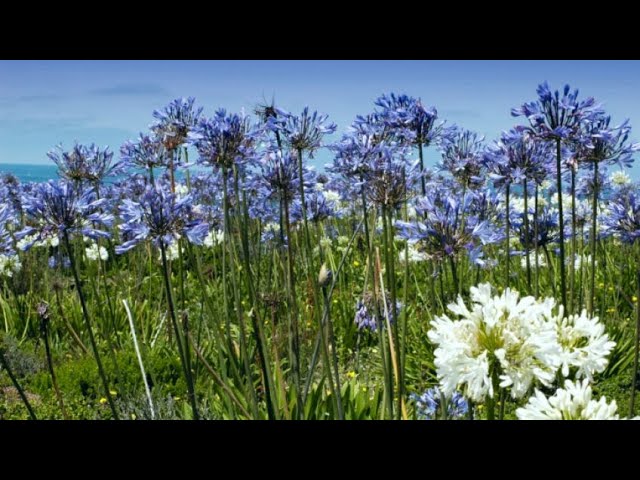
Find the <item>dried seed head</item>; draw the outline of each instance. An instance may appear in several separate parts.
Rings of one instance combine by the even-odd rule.
[[[333,272],[329,269],[327,268],[326,264],[323,264],[320,270],[318,277],[318,282],[319,286],[324,287],[328,286],[331,281],[333,277]]]

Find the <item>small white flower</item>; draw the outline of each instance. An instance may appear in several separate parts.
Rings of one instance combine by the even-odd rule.
[[[606,397],[601,397],[598,401],[592,400],[592,390],[587,379],[582,380],[584,381],[575,383],[570,380],[565,381],[564,389],[558,389],[553,396],[547,398],[538,389],[525,406],[516,410],[517,417],[521,420],[618,420],[616,400],[607,403]]]
[[[92,261],[95,261],[99,259],[103,261],[107,260],[109,256],[107,250],[103,247],[94,242],[90,246],[85,249],[86,255],[87,258]]]
[[[349,238],[346,236],[338,236],[337,239],[338,245],[343,246],[344,246],[348,245],[349,241]]]
[[[330,238],[326,237],[322,237],[319,242],[320,246],[324,248],[327,248],[331,246],[332,245],[332,241]]]
[[[166,249],[166,258],[167,260],[172,261],[177,260],[179,257],[178,243],[177,241],[173,243],[167,248]],[[158,254],[158,258],[161,262],[162,260],[162,255],[160,250],[159,250]]]
[[[203,245],[210,248],[216,246],[214,245],[222,244],[224,240],[224,232],[221,230],[213,230],[208,233],[203,242]]]
[[[340,193],[332,190],[325,190],[324,193],[325,199],[329,202],[333,202],[337,203],[340,202]]]
[[[610,175],[610,180],[612,184],[619,187],[627,185],[631,183],[631,179],[627,173],[622,170],[614,172]]]
[[[559,354],[561,372],[564,377],[568,376],[572,367],[576,368],[576,378],[582,378],[593,379],[594,374],[603,372],[608,363],[608,356],[615,346],[615,342],[610,341],[603,324],[599,322],[598,317],[588,318],[586,310],[582,310],[581,315],[571,315],[564,318],[562,305],[555,319],[558,341],[561,350]]]
[[[17,255],[10,256],[6,255],[0,255],[0,276],[5,276],[11,278],[17,272],[21,270],[22,266],[20,259]]]
[[[546,259],[545,255],[543,253],[539,253],[538,256],[538,267],[545,267],[547,266]],[[530,265],[533,269],[534,268],[536,264],[535,259],[535,251],[533,251],[529,253],[529,259]],[[526,268],[526,256],[522,256],[521,259],[521,264],[522,268]]]
[[[539,188],[541,190],[547,190],[552,187],[552,182],[549,180],[544,180],[541,184]]]
[[[177,198],[181,198],[186,196],[189,194],[189,190],[187,186],[184,184],[176,184],[175,187],[175,193]]]
[[[408,262],[411,263],[421,262],[426,260],[430,257],[424,252],[420,252],[416,247],[415,244],[407,243],[407,246],[399,252],[399,261],[404,264],[405,260],[405,257],[408,253]]]

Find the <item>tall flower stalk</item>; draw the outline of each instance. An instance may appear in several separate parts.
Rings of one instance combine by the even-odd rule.
[[[569,85],[565,85],[561,95],[559,91],[552,92],[548,84],[545,82],[537,87],[538,100],[526,103],[520,107],[512,109],[512,116],[525,116],[529,122],[529,126],[516,127],[520,130],[529,132],[535,137],[554,143],[556,148],[556,184],[558,199],[560,238],[560,273],[562,305],[568,308],[566,277],[564,220],[562,194],[562,174],[563,170],[562,153],[562,145],[574,143],[579,141],[582,126],[591,119],[598,110],[592,97],[578,101],[578,90],[571,91]]]
[[[116,254],[123,254],[148,239],[160,249],[164,282],[170,317],[187,386],[194,419],[199,418],[194,384],[189,357],[186,352],[189,347],[188,340],[181,334],[174,305],[169,266],[167,259],[167,248],[183,236],[195,245],[202,245],[209,229],[207,224],[196,215],[189,195],[176,200],[176,196],[166,189],[166,185],[159,183],[147,186],[138,202],[126,199],[120,204],[119,212],[123,223],[119,226],[124,243],[116,247]]]
[[[197,122],[202,112],[203,108],[194,109],[195,99],[194,97],[176,99],[171,102],[161,110],[156,110],[152,113],[156,121],[150,126],[152,130],[160,140],[166,149],[168,158],[168,167],[170,175],[170,184],[172,193],[175,193],[175,172],[179,158],[180,146],[186,142],[189,132]]]
[[[598,203],[601,193],[600,170],[603,165],[617,164],[624,168],[630,167],[633,162],[633,154],[640,149],[640,143],[631,144],[629,138],[631,127],[628,120],[617,126],[611,126],[611,117],[600,114],[593,121],[584,127],[584,135],[588,137],[589,143],[578,148],[576,154],[577,161],[583,165],[592,166],[593,175],[591,231],[589,236],[591,259],[591,266],[588,303],[589,312],[593,314],[595,298],[595,282],[598,234],[597,230],[598,220]]]
[[[40,184],[31,193],[23,198],[23,203],[28,219],[33,226],[28,226],[16,234],[17,239],[25,239],[21,246],[23,250],[29,250],[36,242],[54,238],[64,246],[69,260],[74,279],[76,289],[81,305],[83,317],[106,397],[109,403],[114,420],[119,418],[103,367],[98,347],[93,334],[93,330],[72,245],[70,240],[71,236],[85,236],[94,240],[101,238],[110,238],[110,234],[96,227],[111,227],[113,220],[113,215],[103,213],[101,207],[106,203],[104,199],[97,200],[95,192],[90,189],[85,190],[65,181]]]

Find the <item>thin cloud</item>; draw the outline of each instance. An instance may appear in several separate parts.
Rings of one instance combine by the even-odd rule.
[[[152,95],[170,95],[170,92],[162,86],[155,84],[121,84],[108,87],[104,87],[91,90],[90,94],[97,96],[107,97],[116,96],[129,96]]]

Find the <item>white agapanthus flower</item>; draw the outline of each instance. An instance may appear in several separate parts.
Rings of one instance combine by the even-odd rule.
[[[538,267],[545,267],[547,266],[546,257],[543,253],[539,253],[538,256]],[[536,264],[535,259],[535,251],[533,251],[529,253],[529,258],[530,264],[533,268]],[[526,268],[526,255],[521,257],[521,264],[522,268]]]
[[[332,242],[331,238],[324,236],[326,237],[322,237],[319,241],[319,245],[324,248],[328,248],[331,247],[332,243]]]
[[[540,185],[539,190],[540,190],[544,191],[549,189],[554,184],[549,180],[544,180]]]
[[[615,186],[623,186],[627,185],[631,183],[631,179],[625,171],[621,170],[611,173],[610,178],[611,183]]]
[[[414,244],[408,243],[406,247],[398,252],[400,264],[405,262],[405,255],[409,254],[408,255],[408,262],[411,263],[421,262],[426,260],[430,257],[424,252],[419,251]]]
[[[570,212],[572,208],[572,200],[570,195],[564,195],[562,196],[563,204],[563,208],[564,212]],[[558,206],[558,197],[557,192],[551,195],[551,205],[552,205],[556,207]]]
[[[20,259],[17,255],[10,256],[6,255],[0,255],[0,276],[5,276],[11,278],[14,274],[21,270],[22,266]]]
[[[87,259],[94,261],[100,259],[105,262],[109,257],[108,252],[106,248],[102,246],[98,246],[94,241],[90,246],[85,249]]]
[[[179,257],[179,249],[178,242],[173,242],[172,244],[167,247],[165,251],[166,255],[166,259],[170,261],[174,261],[178,259]],[[158,260],[162,262],[162,255],[160,250],[158,250]],[[184,252],[184,249],[182,249],[182,252]]]
[[[591,265],[592,259],[591,255],[580,255],[576,254],[574,258],[574,267],[575,271],[580,269],[583,262],[585,266],[590,267]],[[570,256],[566,258],[565,263],[568,265],[570,265],[571,260]],[[597,267],[597,262],[596,260],[595,264]]]
[[[452,320],[446,314],[431,321],[432,329],[428,332],[429,339],[437,345],[435,352],[435,364],[443,392],[451,396],[456,389],[462,389],[466,397],[478,402],[495,395],[495,387],[509,388],[512,398],[522,398],[536,381],[548,386],[553,380],[558,367],[559,347],[554,323],[549,320],[555,303],[552,298],[540,302],[531,296],[520,298],[518,292],[507,289],[499,296],[492,296],[490,283],[471,288],[472,308],[468,309],[461,297],[448,307],[450,311],[459,316],[460,320]]]
[[[189,193],[189,189],[186,184],[181,184],[177,183],[176,185],[175,183],[175,194],[177,198],[182,198],[188,195]]]
[[[35,241],[37,235],[28,235],[21,239],[17,241],[16,246],[18,250],[24,251],[27,245],[33,244],[33,247],[59,247],[59,239],[57,235],[46,237],[40,240]]]
[[[221,230],[211,230],[204,239],[203,245],[210,248],[216,246],[214,245],[222,244],[224,240],[224,232]]]
[[[607,357],[615,346],[615,342],[610,341],[603,324],[599,322],[598,317],[589,318],[585,309],[578,315],[573,315],[563,318],[563,307],[559,306],[559,313],[556,317],[556,325],[558,342],[561,350],[559,354],[561,371],[564,377],[568,376],[572,368],[576,369],[576,378],[582,378],[593,379],[593,374],[603,372],[608,363]]]
[[[606,397],[601,397],[598,401],[592,400],[592,390],[588,380],[584,378],[582,382],[565,381],[564,389],[558,389],[552,396],[548,398],[538,389],[525,406],[516,410],[517,417],[521,420],[618,420],[616,400],[607,403]]]
[[[510,208],[513,212],[520,213],[520,214],[524,212],[524,197],[514,196],[510,198]],[[535,197],[529,196],[527,200],[527,206],[530,212],[533,212],[535,204]],[[538,201],[539,208],[544,205],[545,200],[539,196]],[[529,214],[530,221],[533,221],[533,215]]]
[[[325,199],[329,202],[340,202],[341,197],[339,192],[332,190],[326,190],[322,193],[324,193]]]

